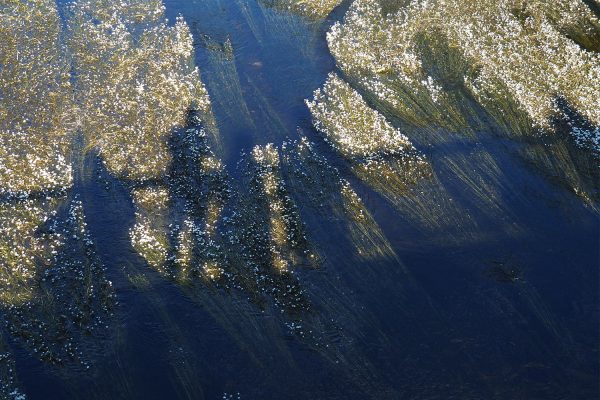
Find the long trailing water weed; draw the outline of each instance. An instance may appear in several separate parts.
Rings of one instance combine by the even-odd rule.
[[[396,259],[395,253],[386,237],[358,195],[347,180],[342,178],[337,168],[330,164],[328,160],[315,149],[315,144],[310,141],[303,135],[299,140],[284,143],[282,150],[283,167],[292,193],[311,206],[311,213],[319,216],[320,222],[326,221],[327,236],[338,234],[336,230],[332,230],[332,225],[341,225],[341,229],[348,235],[359,258],[380,260],[389,259]]]
[[[342,0],[261,0],[265,5],[287,11],[292,12],[314,19],[323,19],[336,7],[342,3]]]
[[[90,343],[89,338],[102,339],[108,332],[109,322],[115,300],[111,282],[105,276],[105,268],[98,259],[93,242],[89,236],[81,201],[51,198],[47,200],[26,200],[1,205],[0,218],[3,239],[0,243],[0,285],[1,289],[0,308],[11,336],[17,338],[40,359],[55,365],[67,366],[84,370],[90,368],[88,346],[98,346],[102,342]]]
[[[417,126],[437,125],[457,130],[462,130],[460,112],[452,102],[452,92],[457,88],[475,97],[506,131],[527,134],[540,129],[550,130],[552,118],[561,112],[556,105],[557,97],[564,97],[586,118],[596,126],[600,125],[600,88],[590,83],[600,81],[600,62],[597,53],[585,49],[597,45],[598,20],[582,1],[565,2],[489,0],[480,2],[462,1],[411,1],[394,11],[384,13],[379,0],[356,0],[342,23],[334,25],[328,35],[329,46],[343,72],[364,91],[401,118]],[[453,57],[456,62],[435,55],[440,41],[460,57]],[[456,88],[445,88],[446,84],[440,76],[453,76]],[[438,77],[426,68],[427,64],[437,65]],[[584,36],[590,43],[584,43]]]
[[[377,111],[371,108],[359,93],[337,75],[332,73],[322,88],[315,91],[313,99],[306,102],[311,112],[316,129],[320,131],[331,146],[350,162],[353,170],[359,177],[369,183],[377,190],[388,194],[392,197],[402,196],[408,188],[421,180],[431,178],[431,168],[423,155],[417,151],[407,137],[394,127]]]

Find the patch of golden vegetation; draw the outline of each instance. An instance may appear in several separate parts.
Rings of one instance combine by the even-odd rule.
[[[73,129],[73,104],[70,96],[69,69],[59,38],[61,34],[60,23],[55,2],[47,0],[20,1],[8,0],[0,4],[0,195],[11,196],[34,192],[60,191],[72,184],[72,178],[69,153]]]
[[[598,44],[599,21],[580,0],[570,2],[489,0],[474,2],[466,0],[456,1],[437,0],[429,1],[413,0],[388,13],[384,13],[379,0],[356,0],[341,25],[337,23],[328,34],[329,46],[343,72],[375,101],[401,118],[417,126],[436,125],[460,130],[464,128],[464,110],[457,109],[455,94],[472,96],[509,132],[528,133],[537,128],[550,129],[553,118],[561,113],[555,101],[562,97],[594,125],[600,125],[600,87],[592,83],[600,81],[600,61],[598,53],[592,51]]]
[[[377,190],[393,197],[400,196],[409,188],[420,180],[430,178],[432,173],[430,165],[422,155],[417,152],[408,138],[395,128],[377,111],[371,108],[359,93],[335,74],[331,74],[323,88],[316,91],[313,100],[306,102],[312,114],[315,127],[322,133],[327,141],[345,158],[349,161],[354,172]]]
[[[174,26],[168,26],[164,17],[164,6],[161,1],[130,0],[119,2],[81,0],[72,4],[69,21],[70,45],[78,73],[77,77],[78,101],[86,112],[82,119],[82,126],[91,146],[97,147],[109,170],[119,177],[134,181],[144,181],[163,176],[169,167],[172,159],[168,145],[168,141],[174,129],[184,126],[190,108],[198,110],[210,119],[210,104],[207,91],[201,83],[198,69],[194,66],[193,41],[189,28],[182,18],[178,18]]]

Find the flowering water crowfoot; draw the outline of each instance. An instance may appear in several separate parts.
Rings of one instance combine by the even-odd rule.
[[[288,316],[298,315],[310,308],[310,303],[304,290],[295,276],[294,268],[301,265],[312,266],[317,259],[306,237],[303,224],[296,206],[289,195],[281,174],[281,162],[278,149],[271,144],[264,146],[255,146],[250,155],[245,155],[240,163],[240,167],[244,173],[244,185],[248,190],[240,194],[238,212],[231,220],[233,243],[247,271],[241,275],[246,287],[252,288],[253,296],[256,302],[266,302],[272,300],[276,309]]]
[[[600,81],[600,58],[594,50],[599,46],[600,26],[598,19],[582,1],[556,2],[543,0],[529,1],[491,0],[482,1],[412,0],[404,7],[396,7],[386,15],[380,6],[381,0],[355,0],[342,25],[337,23],[328,34],[328,42],[341,70],[380,104],[416,126],[433,119],[437,125],[444,126],[444,120],[460,120],[446,100],[451,93],[468,92],[492,115],[500,126],[510,133],[528,134],[539,129],[551,130],[553,117],[561,112],[555,101],[562,96],[595,126],[600,125],[600,87],[592,83]]]
[[[396,129],[377,111],[369,107],[360,94],[338,76],[332,73],[323,87],[315,92],[314,99],[306,102],[311,112],[316,129],[324,135],[326,141],[345,158],[350,162],[355,173],[360,177],[371,184],[379,191],[390,193],[391,197],[400,196],[407,188],[420,180],[431,176],[431,168],[423,156],[417,152],[406,136]]]
[[[4,231],[2,237],[10,239],[10,248],[4,240],[0,244],[0,261],[1,287],[0,310],[3,314],[8,331],[12,336],[21,340],[26,347],[40,359],[51,364],[85,369],[89,368],[87,346],[101,346],[97,336],[105,334],[115,300],[111,282],[106,279],[104,266],[98,260],[93,243],[88,233],[81,202],[74,200],[51,198],[43,201],[31,200],[3,205],[0,221]],[[90,342],[88,337],[94,337],[96,341]],[[20,250],[9,250],[13,246]]]
[[[73,129],[73,104],[70,98],[71,89],[68,72],[68,64],[59,40],[61,32],[55,1],[35,0],[27,2],[9,2],[0,6],[0,196],[18,198],[35,193],[63,191],[73,183],[69,157],[70,145]]]
[[[171,162],[168,140],[174,129],[185,124],[188,110],[193,107],[208,117],[210,113],[210,104],[206,90],[200,80],[198,68],[194,66],[192,38],[189,28],[180,16],[172,27],[168,25],[164,17],[164,6],[160,0],[151,1],[131,0],[120,2],[81,0],[70,5],[71,15],[69,19],[70,39],[69,43],[78,73],[77,77],[78,101],[86,111],[82,124],[90,145],[97,148],[109,170],[120,178],[139,181],[147,181],[164,175]]]

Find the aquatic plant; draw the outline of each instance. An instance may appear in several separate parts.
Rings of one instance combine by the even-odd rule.
[[[90,367],[86,346],[88,338],[106,334],[113,304],[115,300],[111,282],[106,279],[104,266],[98,260],[93,243],[87,230],[81,202],[73,200],[64,205],[65,198],[49,198],[45,200],[26,200],[2,205],[0,212],[0,223],[3,238],[0,242],[0,312],[12,337],[17,338],[41,360],[58,365],[66,365],[86,369]]]
[[[168,178],[161,185],[134,187],[132,192],[136,213],[136,221],[130,232],[133,246],[146,260],[150,265],[168,277],[176,280],[180,283],[189,283],[198,277],[218,281],[225,272],[221,267],[223,254],[219,241],[217,226],[221,218],[222,211],[229,194],[227,179],[223,166],[208,147],[206,132],[198,126],[190,126],[175,134],[169,144],[173,157],[173,164],[169,167]]]
[[[270,7],[275,7],[284,10],[289,11],[315,19],[320,19],[324,18],[336,7],[341,4],[342,0],[260,0]]]
[[[245,185],[249,190],[240,194],[238,212],[232,221],[232,226],[235,230],[232,235],[233,243],[250,273],[241,279],[255,281],[258,302],[263,293],[274,300],[276,307],[288,313],[296,314],[309,308],[309,303],[304,290],[294,276],[294,268],[300,266],[312,267],[317,266],[318,258],[315,251],[309,243],[297,208],[287,191],[287,187],[281,175],[279,150],[272,144],[262,146],[255,146],[250,154],[245,156],[240,163],[244,172]]]
[[[392,193],[393,196],[399,196],[409,187],[420,180],[431,176],[431,170],[426,160],[414,147],[408,138],[390,124],[380,113],[369,106],[361,95],[337,75],[332,73],[322,88],[315,91],[313,100],[307,100],[306,103],[311,112],[315,128],[322,133],[326,141],[345,158],[350,161],[353,171],[360,177],[374,186],[379,191]]]
[[[206,90],[200,80],[199,72],[193,61],[193,42],[189,28],[180,16],[172,27],[168,25],[164,17],[164,6],[161,1],[131,0],[120,2],[82,0],[71,4],[69,22],[70,37],[69,44],[77,71],[77,101],[86,112],[82,119],[82,129],[89,141],[89,145],[97,148],[109,170],[119,177],[134,181],[144,181],[163,176],[171,163],[168,140],[174,128],[184,126],[189,108],[203,112],[206,122],[210,117],[210,104]]]
[[[74,123],[73,103],[70,97],[69,66],[59,39],[61,34],[60,23],[55,2],[48,0],[34,0],[29,2],[13,1],[4,1],[0,7],[0,196],[5,197],[25,196],[33,192],[63,191],[73,183],[69,155]]]
[[[284,142],[282,149],[282,159],[285,175],[289,182],[290,191],[306,204],[311,206],[311,214],[315,214],[321,223],[326,221],[326,236],[341,234],[347,234],[355,250],[358,257],[369,259],[394,259],[396,256],[389,242],[363,202],[347,180],[342,178],[337,168],[330,164],[328,160],[316,150],[315,145],[303,135],[298,141]],[[339,226],[341,232],[334,231],[333,226]]]
[[[10,350],[0,334],[0,400],[26,400],[26,396],[19,390],[14,358],[11,353]]]
[[[385,14],[378,0],[356,0],[342,23],[334,25],[328,35],[329,46],[343,72],[382,107],[416,126],[426,126],[432,122],[440,126],[462,129],[465,111],[452,105],[452,96],[468,94],[476,99],[495,119],[498,124],[510,132],[526,134],[538,129],[551,130],[553,118],[562,113],[555,101],[562,97],[585,118],[598,127],[600,123],[600,88],[590,83],[600,81],[600,60],[597,53],[587,50],[597,45],[599,21],[582,1],[564,2],[537,1],[515,2],[506,0],[468,1],[426,1],[414,0]]]

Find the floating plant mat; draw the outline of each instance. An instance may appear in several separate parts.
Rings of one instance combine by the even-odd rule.
[[[467,208],[478,208],[492,220],[508,212],[496,188],[511,185],[499,169],[496,150],[482,148],[479,144],[500,133],[511,138],[523,137],[528,143],[517,152],[505,145],[506,150],[539,170],[595,208],[598,190],[598,118],[596,111],[600,94],[595,83],[600,75],[600,59],[588,47],[598,38],[598,20],[585,4],[576,1],[566,5],[544,2],[513,3],[493,1],[478,4],[413,1],[391,7],[388,1],[362,0],[353,3],[342,23],[336,23],[328,34],[329,46],[348,83],[333,73],[308,103],[315,126],[341,155],[350,161],[353,172],[411,218],[416,207],[425,206],[415,213],[428,226],[455,226],[461,218],[447,200],[457,196],[447,192],[447,180],[452,174],[472,192],[470,198],[478,200]],[[476,149],[468,155],[459,155],[454,140]],[[429,160],[415,153],[411,139],[420,151],[432,153],[436,157]],[[588,35],[588,46],[572,42],[584,32]],[[433,186],[422,179],[432,171],[434,175]],[[384,116],[403,128],[402,133],[391,126]],[[471,218],[463,210],[457,211],[467,216],[461,227]],[[511,221],[507,229],[521,229]],[[522,54],[522,58],[510,59],[514,53]],[[564,168],[565,173],[555,174],[557,168]],[[511,23],[492,22],[504,18]],[[453,21],[439,27],[440,21]],[[484,95],[483,86],[492,91]],[[564,138],[569,132],[574,139]]]
[[[308,208],[304,214],[309,219],[311,215],[316,216],[322,229],[328,230],[323,234],[336,235],[343,235],[344,229],[348,233],[359,257],[378,259],[395,259],[395,254],[389,242],[365,206],[348,181],[341,178],[339,171],[327,161],[325,157],[319,154],[315,148],[315,144],[310,142],[305,136],[298,141],[284,143],[283,150],[283,166],[293,192]],[[337,230],[331,230],[333,224],[338,225],[341,232]]]
[[[70,185],[72,179],[69,160],[70,140],[73,130],[73,104],[69,94],[71,90],[68,73],[68,64],[59,42],[60,24],[55,2],[39,0],[25,3],[19,2],[10,2],[0,5],[0,96],[0,197],[17,196],[31,192],[58,191]]]

